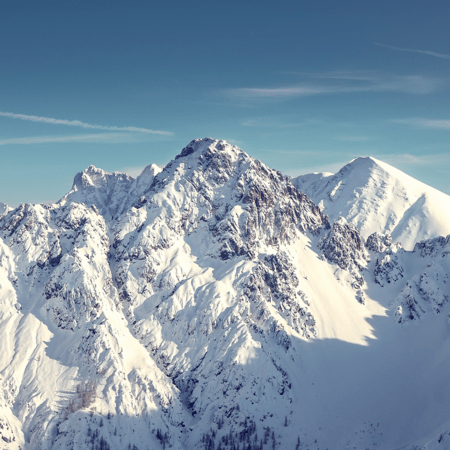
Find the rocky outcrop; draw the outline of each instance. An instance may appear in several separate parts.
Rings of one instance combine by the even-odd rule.
[[[381,286],[385,286],[386,284],[395,283],[404,276],[404,269],[397,253],[402,251],[401,243],[393,244],[391,235],[382,235],[376,232],[369,236],[366,242],[366,248],[370,251],[375,254],[376,261],[374,269],[374,276],[375,282]]]
[[[348,270],[353,267],[355,267],[360,270],[364,269],[369,259],[369,256],[365,247],[364,242],[358,230],[353,224],[349,223],[342,217],[333,223],[330,231],[322,237],[318,244],[318,248],[323,251],[324,255],[328,261],[339,266],[342,270]]]
[[[369,236],[366,241],[365,245],[368,250],[375,253],[388,253],[391,251],[393,244],[392,237],[389,235],[385,235],[375,232]],[[396,245],[399,246],[399,244]]]
[[[351,276],[351,286],[356,292],[356,298],[360,303],[365,304],[365,295],[362,289],[365,282],[362,272],[366,269],[367,262],[369,261],[369,255],[365,247],[364,242],[358,230],[353,224],[349,223],[342,217],[333,223],[330,231],[322,236],[318,243],[318,248],[323,251],[323,255],[330,263],[335,264],[341,269],[349,272]]]
[[[413,253],[409,254],[403,253],[399,254],[399,258],[406,259],[410,265],[415,263],[418,267],[422,266],[422,271],[408,279],[405,286],[395,300],[394,304],[397,321],[402,324],[419,319],[427,313],[441,314],[450,297],[449,282],[450,284],[450,236],[420,242],[416,245]]]
[[[422,258],[425,258],[431,256],[433,257],[440,256],[444,258],[449,254],[450,248],[450,234],[446,237],[440,237],[419,242],[415,245],[414,249],[414,253],[418,252]]]

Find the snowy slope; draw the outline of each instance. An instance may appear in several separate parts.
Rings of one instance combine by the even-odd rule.
[[[178,393],[152,361],[147,352],[130,333],[114,288],[107,259],[109,244],[104,219],[95,211],[79,204],[72,204],[65,207],[47,207],[36,205],[21,205],[5,217],[1,224],[1,320],[0,329],[2,348],[0,363],[2,390],[5,394],[4,418],[13,430],[19,420],[22,425],[14,434],[16,444],[30,448],[67,448],[69,441],[73,448],[85,448],[86,429],[109,412],[115,417],[122,415],[130,419],[121,421],[120,426],[126,429],[136,428],[136,432],[114,438],[113,430],[117,420],[105,421],[105,432],[111,434],[112,444],[116,446],[157,440],[152,435],[150,427],[137,429],[132,418],[138,413],[147,413],[149,420],[163,429],[182,422],[181,406],[177,400]],[[96,382],[95,402],[88,400],[81,404],[82,392]],[[95,403],[92,415],[88,414],[88,407]]]
[[[0,219],[0,449],[164,449],[262,449],[384,449],[443,448],[450,428],[450,323],[450,236],[432,239],[416,245],[413,251],[406,250],[385,235],[362,233],[352,221],[341,218],[330,224],[319,208],[287,178],[224,141],[205,139],[193,141],[163,170],[151,165],[135,180],[123,174],[109,174],[92,166],[76,176],[73,189],[56,205],[21,205]]]
[[[372,157],[354,159],[334,175],[327,173],[302,175],[291,180],[299,190],[304,192],[317,204],[321,206],[332,222],[341,215],[357,226],[365,238],[374,232],[387,233],[392,235],[394,241],[400,241],[404,248],[411,250],[416,242],[439,236],[444,236],[450,233],[450,196],[420,182],[389,165]]]

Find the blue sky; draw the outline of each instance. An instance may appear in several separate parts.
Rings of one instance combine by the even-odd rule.
[[[229,140],[270,166],[291,175],[316,171],[334,171],[354,157],[371,155],[385,161],[428,184],[450,194],[450,28],[450,3],[441,1],[272,1],[153,1],[36,2],[4,0],[0,10],[0,200],[14,206],[22,202],[55,202],[70,189],[74,174],[92,164],[109,171],[120,170],[135,174],[149,163],[166,164],[192,139],[206,136]]]

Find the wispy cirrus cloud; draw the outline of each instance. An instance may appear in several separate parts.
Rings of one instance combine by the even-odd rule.
[[[404,48],[378,43],[373,43],[376,45],[387,48],[393,50],[406,52],[410,52],[423,54],[436,57],[438,58],[450,60],[450,55],[446,54],[439,53],[431,51],[415,49]]]
[[[441,170],[448,171],[450,164],[450,153],[412,155],[408,153],[396,154],[372,154],[373,157],[393,166],[401,170],[416,170],[417,168],[426,166],[430,168],[440,167]],[[284,171],[283,173],[292,177],[312,173],[336,173],[355,156],[351,154],[347,154],[345,158],[340,162],[314,166],[303,167],[300,169],[293,169]]]
[[[113,131],[120,131],[133,132],[146,133],[167,136],[173,135],[173,133],[167,131],[153,130],[145,128],[129,126],[125,127],[107,126],[87,123],[77,120],[58,119],[46,117],[13,113],[9,112],[0,112],[0,116],[15,119],[27,121],[37,122],[60,125],[79,127],[87,129],[91,129]]]
[[[250,127],[265,127],[284,128],[288,128],[297,127],[303,124],[299,123],[287,122],[275,121],[271,121],[255,119],[249,119],[244,121],[240,124],[243,126]]]
[[[441,120],[421,118],[409,118],[405,119],[393,119],[392,122],[411,126],[417,128],[429,129],[433,129],[450,130],[450,120],[448,119]]]
[[[445,152],[435,153],[409,154],[410,153],[396,154],[374,155],[377,158],[397,168],[427,184],[447,194],[450,194],[448,179],[450,172],[450,153],[447,147]]]
[[[316,119],[297,119],[291,116],[282,116],[274,116],[253,118],[244,120],[240,125],[247,127],[284,128],[305,127],[309,127],[322,124],[323,121]]]
[[[142,174],[142,173],[147,166],[125,166],[127,167],[123,167],[118,170],[120,172],[125,173],[135,178]],[[159,169],[164,169],[164,165],[156,165],[161,168]]]
[[[296,177],[302,175],[313,173],[317,173],[334,174],[338,172],[346,163],[344,160],[342,163],[332,163],[323,165],[309,166],[304,167],[297,169],[292,169],[283,171],[283,174],[292,177]]]
[[[0,146],[5,145],[19,145],[34,144],[57,143],[65,143],[80,142],[87,143],[107,143],[111,144],[116,143],[129,143],[142,142],[143,136],[136,133],[98,133],[96,134],[64,136],[38,136],[4,139],[0,139]]]
[[[447,151],[447,153],[429,154],[423,155],[414,155],[406,153],[400,154],[390,154],[374,155],[374,157],[383,161],[393,166],[401,169],[402,168],[418,166],[427,166],[435,168],[438,167],[450,167],[450,155]]]
[[[361,142],[368,141],[370,138],[366,136],[339,136],[335,137],[336,140],[350,142]]]
[[[135,166],[133,167],[126,167],[119,169],[119,172],[122,172],[127,174],[133,177],[133,178],[137,178],[142,173],[146,166]]]
[[[337,71],[321,74],[310,74],[308,80],[290,86],[263,88],[250,87],[230,89],[220,92],[228,98],[248,102],[258,102],[279,101],[316,95],[375,92],[393,92],[413,94],[428,94],[440,90],[445,84],[445,80],[423,75],[393,75],[376,72],[358,71]],[[300,75],[304,77],[305,73]]]

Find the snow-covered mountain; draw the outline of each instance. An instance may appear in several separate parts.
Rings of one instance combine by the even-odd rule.
[[[391,166],[372,157],[354,159],[334,175],[329,173],[314,173],[297,177],[291,180],[297,189],[304,192],[317,204],[322,208],[332,221],[342,216],[357,226],[365,238],[374,232],[391,234],[394,241],[400,241],[404,248],[412,250],[415,244],[422,240],[450,234],[450,196],[420,182]]]
[[[412,251],[406,250],[388,235],[379,233],[363,234],[353,221],[340,216],[332,223],[308,196],[296,189],[290,180],[226,142],[207,138],[190,142],[164,169],[149,165],[137,179],[118,173],[110,174],[92,166],[75,176],[73,189],[56,205],[22,205],[0,216],[0,449],[221,449],[299,449],[430,448],[450,441],[449,337],[450,235],[417,243]]]
[[[78,173],[75,177],[71,191],[62,198],[58,203],[61,205],[78,202],[90,206],[95,205],[104,218],[109,221],[129,209],[144,193],[151,185],[155,176],[162,170],[159,166],[152,164],[145,168],[141,174],[135,179],[124,173],[117,172],[109,173],[92,165],[88,167],[85,171]]]

